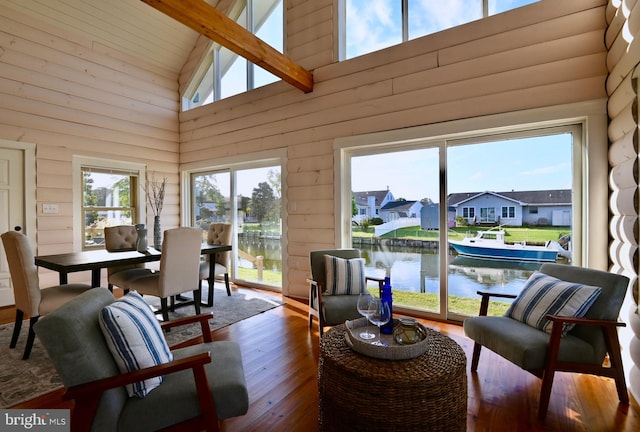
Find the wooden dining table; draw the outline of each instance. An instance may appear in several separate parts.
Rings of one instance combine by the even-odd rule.
[[[91,285],[98,288],[101,284],[101,270],[105,268],[129,264],[134,264],[160,261],[162,252],[150,247],[144,252],[133,251],[109,252],[103,249],[97,250],[91,250],[53,255],[35,256],[35,265],[59,272],[59,284],[68,284],[68,274],[73,272],[86,271],[91,271]],[[209,287],[207,301],[204,305],[209,307],[213,306],[213,282],[215,275],[215,253],[233,250],[231,245],[214,245],[202,244],[201,254],[209,256]]]

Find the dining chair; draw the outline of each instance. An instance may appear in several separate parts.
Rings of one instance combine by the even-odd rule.
[[[193,303],[196,314],[200,314],[201,294],[199,287],[199,272],[202,236],[202,230],[197,228],[182,227],[165,230],[160,263],[160,271],[156,272],[133,279],[129,284],[129,289],[144,295],[151,295],[161,298],[161,311],[164,322],[168,320],[168,299],[189,291],[193,291],[193,302],[182,302],[181,306]]]
[[[228,223],[212,223],[209,227],[207,234],[207,243],[210,245],[230,245],[232,237],[232,225]],[[221,252],[215,254],[215,264],[214,275],[223,275],[228,297],[231,295],[229,276],[228,272],[230,259],[230,252]],[[214,286],[214,281],[209,279],[210,255],[205,255],[205,261],[200,263],[200,276],[199,287],[201,288],[202,284],[202,280],[208,280],[209,288],[211,291]]]
[[[378,282],[378,289],[382,290],[384,279],[372,277],[364,275],[364,261],[361,257],[360,251],[356,249],[334,249],[332,250],[319,250],[310,252],[310,259],[312,278],[308,281],[310,285],[309,302],[309,327],[312,327],[313,317],[317,317],[320,337],[324,334],[324,327],[341,324],[348,320],[356,319],[362,317],[356,308],[360,292],[365,290],[368,281]],[[326,266],[328,262],[332,262],[330,266]]]
[[[137,234],[136,226],[131,225],[117,225],[119,226],[104,227],[105,249],[110,252],[115,252],[132,251],[136,250]],[[107,267],[108,283],[108,288],[111,292],[114,286],[120,287],[126,294],[129,290],[129,285],[131,281],[139,277],[152,274],[153,270],[145,267],[144,263],[138,264],[126,264],[121,266],[111,267]]]
[[[39,285],[39,279],[38,268],[35,264],[34,255],[28,239],[24,234],[16,231],[8,231],[1,235],[2,240],[9,268],[14,295],[16,312],[14,327],[10,343],[10,348],[15,348],[18,340],[25,315],[29,317],[30,321],[28,334],[23,356],[25,360],[29,358],[35,338],[33,327],[38,320],[40,316],[46,315],[80,294],[90,289],[91,285],[81,284],[69,284],[53,286],[41,289]]]

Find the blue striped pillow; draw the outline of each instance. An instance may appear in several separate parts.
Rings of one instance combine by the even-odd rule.
[[[547,314],[562,316],[583,317],[599,296],[602,288],[564,281],[539,272],[534,272],[526,283],[524,288],[505,313],[505,316],[515,319],[550,334],[553,323],[546,318]],[[562,337],[575,326],[572,324],[564,324]]]
[[[326,282],[325,295],[357,295],[365,291],[365,278],[364,274],[365,260],[361,258],[344,259],[329,255],[325,255]]]
[[[103,308],[99,316],[100,325],[108,346],[121,372],[124,373],[173,361],[173,356],[167,344],[158,321],[150,307],[137,292],[130,292],[122,298]],[[145,397],[152,390],[162,383],[162,377],[156,377],[126,386],[129,396]]]

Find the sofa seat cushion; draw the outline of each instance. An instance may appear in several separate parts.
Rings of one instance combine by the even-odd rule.
[[[543,368],[550,336],[549,334],[509,317],[480,316],[467,318],[463,323],[464,332],[469,338],[491,350],[515,364],[526,370],[534,370]],[[591,345],[580,338],[567,334],[561,345],[558,360],[572,362],[593,363],[595,354]]]
[[[347,320],[357,319],[362,317],[357,310],[357,302],[360,295],[351,295],[327,296],[323,295],[322,299],[323,305],[323,316],[327,325],[332,325],[343,324]]]
[[[119,431],[130,431],[155,430],[165,426],[171,422],[179,422],[199,415],[199,405],[192,370],[188,369],[177,373],[165,375],[163,384],[147,395],[145,399],[129,398],[120,418]],[[216,341],[173,350],[174,359],[179,359],[209,351],[213,360],[205,366],[209,386],[213,395],[219,420],[245,414],[248,409],[248,397],[240,349],[237,343],[229,341]],[[187,397],[175,398],[176,394],[187,394]],[[181,417],[177,418],[177,413],[181,413]],[[145,429],[140,429],[143,424]]]

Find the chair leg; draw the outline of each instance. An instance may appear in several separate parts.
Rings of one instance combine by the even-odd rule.
[[[553,325],[551,333],[545,362],[545,366],[542,377],[542,381],[538,411],[538,418],[542,420],[546,417],[548,409],[552,386],[554,377],[557,367],[562,325]]]
[[[227,294],[229,296],[231,296],[230,285],[229,277],[228,273],[224,273],[224,278]]]
[[[193,291],[193,295],[195,311],[196,315],[201,313],[201,306],[200,308],[201,302],[201,297],[202,297],[200,288],[198,289]]]
[[[481,351],[482,345],[476,342],[474,345],[472,357],[471,367],[471,371],[476,372],[478,366],[480,353]]]
[[[18,309],[16,309],[16,319],[15,317],[14,327],[11,340],[10,343],[10,348],[15,348],[21,329],[22,324],[24,317],[24,312]]]
[[[31,351],[35,340],[35,333],[33,329],[34,325],[38,320],[40,316],[30,317],[30,322],[28,335],[24,353],[23,356],[23,360],[27,360],[30,356]]]
[[[169,320],[168,311],[168,303],[167,298],[161,298],[161,312],[163,319],[164,322],[167,322]]]
[[[620,346],[617,329],[611,326],[607,326],[603,331],[605,335],[605,339],[609,356],[610,364],[610,368],[614,371],[613,375],[616,385],[618,395],[620,403],[629,404],[629,398],[625,378]]]
[[[550,399],[550,397],[555,371],[551,370],[545,370],[542,381],[538,411],[538,419],[544,419],[547,413]]]

